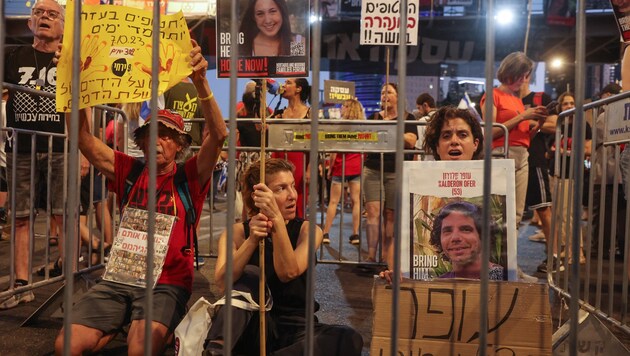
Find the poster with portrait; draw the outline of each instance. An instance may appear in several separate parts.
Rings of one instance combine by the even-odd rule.
[[[236,38],[231,38],[231,4],[233,0],[217,0],[216,36],[217,40],[217,77],[230,77],[230,61],[237,47],[238,52],[237,67],[238,77],[245,78],[293,77],[307,77],[309,70],[310,44],[309,1],[299,0],[237,0],[238,33]]]
[[[624,42],[630,41],[630,1],[610,0],[613,10],[615,17],[616,23],[623,41]]]
[[[515,199],[515,172],[513,160],[503,159],[492,160],[491,190],[490,205],[486,207],[482,206],[483,198],[483,180],[484,176],[483,161],[414,161],[404,162],[403,171],[403,198],[402,213],[404,217],[401,232],[402,253],[401,258],[401,270],[403,277],[419,280],[429,280],[437,278],[467,278],[480,279],[479,271],[482,255],[482,220],[483,209],[490,209],[490,233],[489,278],[495,280],[517,280],[516,245],[517,241]]]

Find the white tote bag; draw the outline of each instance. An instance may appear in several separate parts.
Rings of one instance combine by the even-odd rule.
[[[207,301],[204,297],[200,297],[192,306],[174,331],[175,341],[175,356],[198,356],[202,354],[204,341],[211,326],[211,315],[213,314],[215,305]]]
[[[223,297],[214,304],[207,301],[204,297],[200,297],[191,307],[180,323],[179,323],[174,332],[175,339],[174,346],[176,356],[198,356],[202,354],[205,340],[212,324],[211,318],[214,314],[215,306],[221,305],[225,305],[225,297]],[[232,306],[240,309],[252,311],[259,311],[259,304],[253,299],[250,293],[232,290]],[[267,298],[265,307],[266,311],[270,311],[273,304],[272,298]],[[270,294],[268,287],[266,292]]]

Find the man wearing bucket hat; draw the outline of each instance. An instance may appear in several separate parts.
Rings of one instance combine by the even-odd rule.
[[[149,121],[135,131],[134,139],[143,152],[147,162],[150,150],[157,150],[156,209],[156,232],[170,233],[161,272],[153,289],[153,320],[150,325],[152,338],[152,349],[154,354],[161,354],[169,337],[186,312],[186,306],[191,293],[193,274],[193,249],[189,241],[189,228],[196,229],[216,161],[228,131],[206,78],[207,62],[201,54],[201,48],[192,40],[194,49],[190,52],[192,71],[190,76],[198,92],[198,98],[205,120],[205,136],[198,153],[189,158],[183,165],[177,165],[176,160],[189,146],[192,139],[185,131],[182,117],[178,114],[163,110],[158,111],[158,135],[156,146],[152,147],[149,142]],[[71,331],[72,335],[70,349],[72,354],[94,353],[101,349],[125,326],[130,323],[127,339],[129,354],[144,354],[145,323],[144,318],[145,288],[115,282],[106,278],[111,269],[127,268],[130,272],[138,270],[124,264],[114,264],[114,257],[110,257],[104,280],[96,285],[74,304]],[[147,210],[149,174],[145,166],[133,180],[133,167],[138,165],[135,158],[113,150],[89,132],[91,110],[85,109],[80,111],[79,126],[79,147],[84,156],[108,179],[110,189],[121,197],[121,216],[126,212]],[[64,332],[62,328],[55,343],[56,354],[64,352]],[[182,176],[183,170],[188,193],[180,194],[178,178]],[[133,220],[135,225],[147,225],[146,215],[140,215],[140,219]],[[195,223],[187,223],[191,213],[186,205],[194,207]],[[169,220],[172,227],[164,229],[161,222]],[[158,256],[159,239],[155,238],[156,256]],[[110,256],[115,256],[115,243]],[[160,264],[159,258],[155,258],[156,267]]]

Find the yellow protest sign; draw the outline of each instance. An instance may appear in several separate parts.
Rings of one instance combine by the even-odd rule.
[[[79,108],[100,104],[113,103],[138,102],[150,99],[152,85],[151,71],[153,19],[152,12],[128,7],[113,5],[83,5],[81,13],[81,40],[80,81]],[[182,12],[160,17],[159,79],[158,92],[162,93],[176,84],[191,73],[189,54],[192,48],[188,27]],[[62,55],[58,66],[57,91],[56,102],[58,112],[69,112],[71,108],[72,49],[73,45],[72,33],[75,20],[73,16],[74,0],[67,2]]]

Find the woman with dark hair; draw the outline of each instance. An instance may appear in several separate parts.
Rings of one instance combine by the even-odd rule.
[[[274,118],[299,119],[310,119],[310,106],[306,105],[310,97],[310,92],[311,88],[307,80],[303,78],[287,78],[283,86],[284,90],[282,97],[288,101],[288,105],[274,114]],[[302,152],[273,152],[272,158],[283,158],[292,162],[296,168],[294,174],[296,189],[298,193],[297,212],[298,217],[305,217],[304,202],[304,196],[308,196],[308,189],[303,187],[310,182],[308,182],[309,175],[304,175],[304,171],[308,172],[308,157]]]
[[[233,290],[241,292],[232,296],[243,303],[242,295],[248,292],[254,301],[258,301],[259,273],[265,273],[267,288],[273,302],[273,308],[267,311],[266,322],[266,346],[269,353],[279,355],[298,355],[304,351],[307,305],[308,256],[318,248],[322,240],[321,228],[315,226],[315,250],[309,250],[309,222],[296,216],[297,193],[292,172],[294,168],[290,162],[280,159],[268,159],[265,164],[265,183],[260,182],[261,160],[253,164],[245,173],[242,180],[244,203],[248,212],[249,220],[233,225],[234,237],[228,246],[226,230],[220,236],[215,272],[215,282],[222,294],[226,288],[224,281],[227,270],[227,258],[230,253],[233,257],[233,269],[229,270],[234,280]],[[223,350],[225,337],[231,337],[232,354],[245,355],[258,355],[260,350],[260,321],[257,309],[244,309],[234,306],[232,310],[231,334],[224,336],[224,326],[227,316],[227,308],[221,308],[216,312],[206,338],[204,355],[222,355],[230,350]],[[363,345],[362,336],[349,326],[324,324],[314,322],[312,335],[315,355],[360,355]],[[264,271],[260,270],[259,240],[267,240],[264,255]],[[314,311],[319,310],[319,304],[315,301]]]
[[[366,261],[372,262],[376,261],[376,255],[379,238],[379,228],[381,209],[381,204],[384,204],[383,214],[385,222],[382,231],[382,253],[388,265],[392,267],[393,257],[394,221],[395,193],[397,188],[394,182],[396,171],[394,153],[385,153],[381,159],[381,153],[369,153],[364,163],[363,181],[363,189],[365,200],[365,206],[367,214],[366,233],[368,244],[368,256]],[[398,104],[399,96],[397,84],[387,83],[382,86],[381,95],[381,104],[382,110],[370,116],[369,120],[397,121],[398,117]],[[405,149],[414,149],[417,139],[417,124],[406,124],[403,137]],[[405,121],[416,121],[411,113],[403,112]],[[414,155],[405,155],[405,160],[412,160]],[[381,163],[383,167],[383,178],[381,181]],[[380,194],[384,190],[384,195]]]
[[[481,230],[483,222],[481,208],[474,204],[464,201],[450,202],[442,208],[434,220],[430,238],[430,243],[436,248],[437,252],[441,254],[451,262],[452,270],[439,276],[439,278],[465,278],[480,279],[480,275],[482,264]],[[489,280],[504,280],[504,267],[489,261]],[[491,224],[491,246],[494,242],[496,226]]]
[[[480,125],[476,118],[467,110],[457,108],[453,106],[448,106],[440,108],[434,115],[432,119],[427,126],[423,144],[423,148],[427,154],[433,154],[435,160],[464,160],[479,159],[483,148],[483,133]]]
[[[243,41],[239,47],[240,55],[247,56],[288,56],[293,55],[291,48],[293,43],[297,43],[305,46],[303,36],[292,34],[289,18],[289,12],[285,0],[250,0],[249,4],[243,16],[239,30],[243,35]]]

